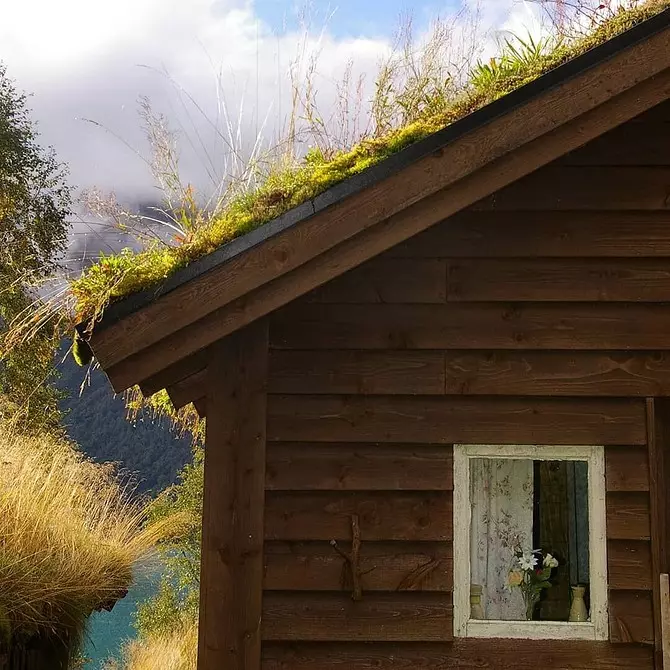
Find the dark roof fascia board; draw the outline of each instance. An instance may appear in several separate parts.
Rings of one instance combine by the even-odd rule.
[[[429,136],[407,147],[376,165],[333,186],[323,193],[250,232],[223,245],[218,249],[180,269],[156,287],[135,293],[108,306],[101,321],[95,325],[98,331],[112,325],[173,290],[235,257],[261,244],[280,233],[316,215],[328,207],[379,182],[415,162],[440,150],[460,137],[502,116],[552,88],[557,86],[661,31],[670,25],[670,8],[560,66]]]

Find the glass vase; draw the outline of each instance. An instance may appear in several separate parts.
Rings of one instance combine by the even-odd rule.
[[[539,593],[535,592],[525,592],[524,595],[524,601],[526,609],[526,620],[530,621],[533,620],[534,611],[536,605],[539,600]]]

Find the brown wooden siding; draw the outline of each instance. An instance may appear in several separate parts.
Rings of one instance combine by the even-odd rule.
[[[636,670],[653,668],[653,652],[650,646],[562,641],[484,640],[456,640],[452,643],[408,643],[402,644],[320,643],[294,644],[268,643],[264,645],[263,670],[405,670],[445,670],[452,667],[461,670],[536,670],[539,666],[575,670]]]
[[[670,303],[632,303],[592,302],[588,303],[526,302],[514,303],[482,302],[474,303],[452,302],[437,305],[415,304],[299,304],[278,313],[273,318],[272,345],[278,348],[310,350],[315,349],[384,350],[460,349],[569,350],[658,350],[670,346]]]
[[[453,583],[451,542],[374,542],[366,541],[361,546],[360,563],[362,587],[364,591],[382,591],[391,592],[409,590],[451,592]],[[343,574],[344,560],[327,542],[285,542],[271,541],[265,544],[265,589],[273,591],[340,591],[346,588],[347,581]],[[613,548],[615,570],[627,572],[618,579],[632,581],[626,575],[643,572],[645,563],[644,547],[640,548],[630,544]],[[350,542],[341,542],[340,546],[346,553],[351,550]],[[416,575],[417,579],[408,581],[408,575]],[[640,582],[635,581],[635,588],[640,588]]]
[[[340,490],[377,491],[410,491],[415,490],[438,491],[450,491],[453,487],[452,449],[443,445],[354,444],[348,443],[304,443],[276,442],[269,445],[267,453],[266,486],[268,490],[287,491],[336,491]]]
[[[646,444],[644,401],[632,399],[484,397],[480,398],[448,396],[274,395],[268,400],[268,439],[274,441],[313,441],[438,443],[446,444],[457,443]]]
[[[655,112],[594,142],[279,310],[271,318],[265,525],[264,670],[390,669],[528,669],[537,667],[606,670],[652,668],[654,635],[650,489],[645,397],[670,395],[670,152],[663,152],[656,137],[670,138],[670,106]],[[453,443],[593,444],[605,446],[610,643],[451,639]],[[352,583],[343,555],[352,551],[352,516],[360,523],[362,601],[352,601]]]
[[[410,641],[418,639],[429,641],[445,641],[453,639],[451,594],[435,592],[389,593],[369,593],[359,602],[353,602],[349,593],[313,593],[295,592],[266,592],[264,599],[263,634],[265,640],[331,641]]]

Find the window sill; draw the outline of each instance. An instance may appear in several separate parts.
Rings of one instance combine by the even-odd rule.
[[[582,640],[597,640],[607,639],[606,635],[597,635],[595,624],[588,622],[533,621],[532,621],[468,620],[464,637],[479,638],[502,638],[535,639]]]

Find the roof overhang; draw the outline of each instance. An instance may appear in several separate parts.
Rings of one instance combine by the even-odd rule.
[[[139,384],[145,396],[167,387],[178,405],[194,400],[189,389],[197,388],[198,372],[205,367],[204,349],[218,340],[450,216],[663,101],[670,98],[670,9],[660,14],[545,75],[377,165],[183,269],[155,289],[139,293],[110,306],[92,333],[90,345],[117,392]]]

